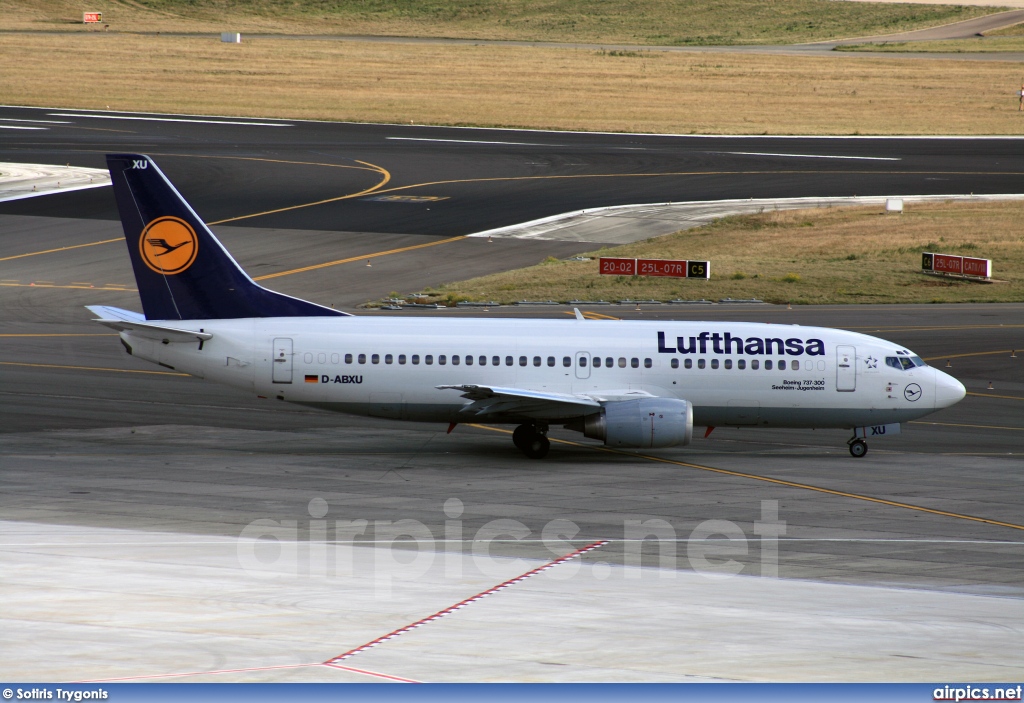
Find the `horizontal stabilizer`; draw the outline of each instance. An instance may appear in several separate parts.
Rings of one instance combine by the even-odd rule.
[[[94,321],[121,332],[126,332],[136,336],[167,343],[178,342],[205,342],[214,338],[209,332],[195,332],[190,329],[180,329],[176,327],[169,327],[149,322],[139,322],[134,320],[114,319],[98,319]]]
[[[92,306],[85,306],[88,310],[101,319],[108,320],[117,320],[139,322],[145,322],[146,319],[144,314],[131,311],[111,306],[104,306],[94,305]]]

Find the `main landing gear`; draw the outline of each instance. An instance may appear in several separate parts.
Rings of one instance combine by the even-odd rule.
[[[848,442],[849,450],[852,456],[856,458],[860,458],[866,455],[868,448],[867,444],[864,440],[853,436]]]
[[[512,436],[514,445],[522,451],[530,459],[541,459],[546,456],[550,448],[550,442],[546,436],[547,425],[536,425],[524,424],[517,427]]]

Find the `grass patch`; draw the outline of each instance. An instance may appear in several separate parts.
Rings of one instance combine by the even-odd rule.
[[[762,299],[773,303],[814,304],[970,302],[1024,302],[1024,239],[1019,224],[1024,215],[1024,201],[986,204],[960,203],[909,205],[903,215],[885,215],[876,208],[844,208],[778,212],[725,218],[703,227],[624,246],[589,252],[588,257],[613,256],[711,260],[712,277],[709,281],[598,275],[598,261],[576,262],[562,261],[446,285],[434,291],[441,300],[493,300],[506,303],[523,300],[722,299]],[[922,251],[970,255],[992,259],[994,276],[1009,283],[982,284],[928,277],[919,273]]]
[[[288,118],[640,132],[774,134],[1020,134],[1017,64],[843,57],[810,57],[662,52],[656,58],[603,55],[596,50],[482,45],[444,45],[255,39],[239,45],[220,43],[216,37],[144,36],[94,33],[59,37],[43,34],[0,34],[0,94],[6,104]]]
[[[1019,23],[1010,26],[985,32],[985,36],[989,37],[1010,36],[1020,36],[1024,35],[1024,23]]]
[[[5,29],[88,30],[81,25],[82,9],[101,11],[114,31],[228,31],[319,34],[359,34],[383,36],[419,36],[486,39],[675,45],[774,44],[884,34],[934,26],[995,12],[997,8],[943,5],[836,2],[825,0],[718,0],[712,3],[705,0],[244,0],[91,0],[85,4],[77,0],[0,0]]]

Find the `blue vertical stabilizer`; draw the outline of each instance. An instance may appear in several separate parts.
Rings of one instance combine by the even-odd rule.
[[[269,317],[344,316],[341,312],[266,289],[258,285],[245,273],[151,159],[139,154],[107,154],[107,162],[145,316],[150,320],[221,319]]]

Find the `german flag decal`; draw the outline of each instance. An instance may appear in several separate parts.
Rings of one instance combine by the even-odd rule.
[[[304,378],[305,383],[318,383],[320,378],[316,375],[310,375],[306,374]]]

